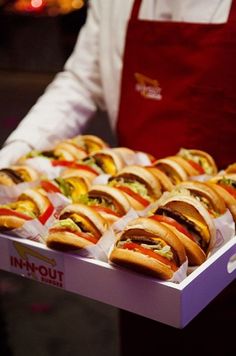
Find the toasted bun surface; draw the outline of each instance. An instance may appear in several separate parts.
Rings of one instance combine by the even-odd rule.
[[[90,155],[90,156],[94,158],[97,163],[102,169],[104,172],[112,175],[117,173],[118,172],[125,166],[125,162],[122,157],[122,156],[119,152],[115,151],[112,149],[107,148],[97,151],[96,151]]]
[[[132,239],[132,236],[139,236],[143,237],[145,236],[152,237],[154,242],[156,237],[161,239],[172,248],[175,254],[177,266],[179,266],[186,261],[186,256],[183,245],[175,234],[170,229],[158,222],[147,218],[137,218],[128,224],[120,237],[120,240]],[[119,247],[116,246],[111,253],[110,260],[115,263],[130,267],[134,269],[154,276],[163,279],[170,279],[174,273],[170,266],[152,257],[147,256],[136,250],[130,250]]]
[[[187,180],[188,177],[186,173],[182,167],[176,162],[168,158],[163,158],[156,161],[155,161],[153,165],[155,166],[165,173],[170,179],[174,185],[178,184],[179,182]]]
[[[39,179],[39,174],[34,168],[24,165],[15,165],[10,167],[17,172],[22,178],[25,182],[31,181],[35,181],[35,180]]]
[[[184,170],[188,176],[195,176],[199,175],[199,172],[186,160],[180,156],[176,156],[171,156],[167,158],[170,159],[179,164]]]
[[[67,217],[71,217],[73,213],[74,214],[78,214],[80,216],[84,217],[91,225],[91,229],[93,230],[97,230],[101,236],[106,231],[107,227],[107,223],[98,212],[97,212],[91,207],[83,204],[79,204],[75,203],[77,204],[71,204],[65,207],[60,213],[59,219],[63,219]]]
[[[175,233],[183,244],[185,248],[187,257],[188,257],[188,261],[190,266],[197,266],[202,264],[206,259],[206,255],[205,253],[197,243],[196,243],[183,233],[176,229],[175,227],[165,223],[161,223],[165,225],[169,228],[169,229]]]
[[[100,197],[108,198],[114,205],[119,215],[121,216],[127,213],[131,206],[125,194],[118,189],[114,187],[111,187],[107,185],[93,185],[89,190],[88,195],[93,198]]]
[[[50,204],[48,197],[40,193],[37,189],[28,189],[24,191],[24,192],[19,198],[18,200],[23,200],[27,199],[32,200],[35,205],[38,211],[38,215],[41,215],[47,208]]]
[[[224,201],[220,195],[216,193],[214,189],[211,188],[208,184],[204,182],[194,181],[185,181],[187,182],[182,182],[176,187],[183,188],[184,188],[188,190],[197,196],[201,196],[206,198],[212,207],[215,211],[216,212],[220,214],[224,214],[226,211],[226,206]]]
[[[161,193],[161,188],[159,180],[156,177],[148,168],[142,166],[136,165],[132,165],[125,167],[115,176],[118,177],[124,177],[138,181],[145,184],[145,185],[148,190],[150,197],[155,198],[155,199],[160,197]]]
[[[16,216],[6,215],[0,215],[0,230],[4,231],[5,230],[9,230],[22,227],[22,225],[27,221],[23,219]]]
[[[48,235],[46,240],[46,244],[49,248],[63,250],[65,251],[70,250],[74,250],[87,247],[91,245],[93,245],[93,243],[68,231],[59,231],[57,232],[52,232]]]
[[[161,170],[154,166],[147,166],[149,167],[145,167],[159,180],[161,186],[162,192],[165,191],[171,191],[174,187],[174,186],[171,181],[169,177],[163,172]]]
[[[203,160],[207,163],[211,170],[211,175],[213,175],[217,174],[218,170],[215,161],[211,155],[205,151],[196,149],[180,149],[180,151],[176,154],[182,156],[183,156],[183,150],[188,152],[189,155],[194,157],[195,156]]]
[[[177,195],[173,196],[169,196],[164,203],[163,201],[161,205],[169,207],[185,216],[196,225],[201,233],[202,238],[208,247],[210,240],[215,238],[216,232],[215,226],[213,220],[208,212],[204,206],[197,200],[193,197],[184,195]]]

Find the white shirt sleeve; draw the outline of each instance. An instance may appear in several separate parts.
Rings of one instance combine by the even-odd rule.
[[[24,141],[36,149],[40,150],[46,147],[50,147],[57,141],[66,137],[71,137],[82,132],[89,119],[97,109],[98,106],[103,107],[98,55],[99,10],[96,1],[92,1],[88,13],[86,23],[80,32],[76,45],[72,54],[66,63],[63,71],[57,74],[55,78],[27,115],[9,137],[6,142],[7,144],[14,141]]]

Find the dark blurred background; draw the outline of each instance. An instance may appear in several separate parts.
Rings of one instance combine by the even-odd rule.
[[[117,309],[92,300],[22,278],[6,272],[0,271],[0,356],[12,355],[17,356],[66,356],[85,355],[118,356],[119,352],[118,317]],[[87,4],[80,0],[19,0],[13,1],[0,0],[0,121],[1,125],[0,136],[0,146],[25,115],[53,78],[57,72],[61,70],[66,60],[72,51],[78,34],[86,19]],[[93,120],[86,132],[97,134],[113,145],[114,141],[106,116],[102,113],[98,113],[101,120]]]

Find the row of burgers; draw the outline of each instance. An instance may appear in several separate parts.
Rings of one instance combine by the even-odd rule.
[[[23,185],[24,191],[0,205],[0,230],[13,234],[26,225],[36,220],[44,226],[42,240],[50,248],[65,251],[75,251],[98,245],[100,240],[107,231],[114,230],[115,240],[111,239],[108,259],[111,263],[121,265],[166,280],[170,279],[187,260],[188,266],[198,266],[204,262],[216,243],[217,236],[216,220],[230,212],[232,220],[236,221],[236,166],[235,162],[219,173],[214,158],[206,152],[194,149],[181,149],[175,155],[157,159],[146,153],[133,151],[124,147],[110,148],[106,142],[94,135],[82,135],[59,142],[50,150],[39,152],[33,151],[21,158],[17,164],[0,170],[0,190],[7,187],[8,191],[14,190],[16,186]],[[30,163],[39,157],[49,162],[52,169],[49,176],[38,166],[36,170]],[[55,178],[51,173],[55,167],[61,170],[55,170]]]

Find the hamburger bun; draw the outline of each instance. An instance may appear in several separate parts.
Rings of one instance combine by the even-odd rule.
[[[157,211],[155,215],[149,217],[161,223],[167,227],[178,236],[178,237],[183,244],[188,258],[188,262],[190,266],[197,266],[202,264],[206,259],[206,254],[196,241],[195,242],[194,237],[191,233],[191,224],[188,224],[188,222],[183,215],[169,208],[161,207]]]
[[[184,181],[186,182],[181,182],[177,187],[177,189],[187,189],[193,196],[198,198],[207,209],[213,217],[217,217],[220,215],[224,214],[226,211],[226,206],[224,201],[222,197],[218,194],[217,194],[215,190],[206,183],[205,182],[193,181]]]
[[[192,225],[192,231],[196,240],[200,246],[205,252],[208,251],[209,246],[212,239],[214,240],[216,236],[216,229],[212,218],[206,208],[195,198],[191,196],[176,194],[168,197],[162,201],[161,205],[170,209],[184,216],[187,221]]]
[[[136,165],[129,165],[131,166],[124,167],[119,173],[114,176],[110,178],[108,184],[112,186],[116,187],[121,190],[125,194],[131,205],[135,210],[142,210],[152,202],[159,198],[161,194],[161,186],[159,181],[153,173],[147,168],[142,166]]]
[[[52,226],[49,231],[46,241],[47,246],[51,248],[63,250],[68,250],[82,248],[86,247],[90,245],[96,244],[100,238],[107,228],[107,223],[100,214],[90,207],[82,204],[71,204],[64,208],[61,212],[59,217],[59,221]]]
[[[174,161],[169,158],[164,158],[156,161],[152,164],[156,167],[168,176],[174,186],[182,181],[183,181],[187,180],[188,176],[184,169],[182,167],[180,164]]]
[[[110,261],[116,264],[121,265],[152,276],[162,279],[167,280],[173,277],[174,272],[185,262],[186,258],[185,250],[183,245],[175,234],[170,229],[158,222],[147,218],[137,218],[128,224],[125,229],[121,234],[109,257]],[[167,249],[169,251],[164,253],[163,251]]]
[[[215,161],[212,156],[208,153],[202,150],[194,149],[189,149],[181,148],[177,155],[182,157],[193,164],[195,163],[197,168],[198,166],[200,170],[200,174],[216,175],[218,171]]]

